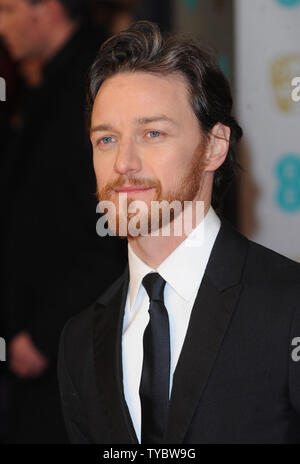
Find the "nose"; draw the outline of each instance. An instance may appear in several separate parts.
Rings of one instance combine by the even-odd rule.
[[[122,141],[119,146],[114,166],[115,171],[119,174],[125,175],[129,173],[136,172],[140,170],[142,166],[142,162],[140,156],[138,152],[138,148],[135,144],[133,140],[129,139]]]

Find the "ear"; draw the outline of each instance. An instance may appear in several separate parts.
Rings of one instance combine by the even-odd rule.
[[[230,128],[221,123],[217,123],[211,130],[209,134],[209,141],[206,153],[206,166],[205,171],[214,171],[220,167],[224,162],[228,153],[230,136]]]

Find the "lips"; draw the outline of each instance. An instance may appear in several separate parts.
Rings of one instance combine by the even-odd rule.
[[[150,187],[128,186],[124,186],[116,188],[113,190],[117,193],[129,193],[135,192],[133,193],[143,192],[151,189],[154,187]]]

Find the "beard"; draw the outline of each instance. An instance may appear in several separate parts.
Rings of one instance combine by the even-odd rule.
[[[136,212],[130,212],[130,207],[138,199],[127,196],[121,206],[115,203],[116,209],[116,216],[113,221],[108,215],[108,222],[111,229],[115,234],[128,239],[136,238],[137,235],[132,233],[130,229],[130,224],[138,214],[139,218],[135,223],[135,227],[139,230],[139,235],[147,235],[164,228],[169,224],[174,226],[174,220],[185,210],[186,206],[185,202],[191,202],[197,197],[199,192],[201,192],[204,178],[204,169],[206,165],[204,158],[204,147],[202,142],[197,147],[193,155],[189,167],[184,175],[179,179],[174,187],[167,192],[163,192],[161,182],[155,178],[138,178],[131,175],[125,176],[119,176],[115,181],[108,183],[102,190],[97,190],[96,195],[99,202],[107,201],[111,201],[112,196],[114,189],[126,185],[149,187],[153,188],[155,192],[154,198],[149,202],[159,202],[161,206],[158,210],[158,215],[154,217],[152,213],[152,208],[145,201],[145,211]],[[167,208],[173,202],[177,203],[178,208]],[[126,232],[121,226],[126,223]],[[168,209],[168,214],[164,214],[164,208]]]

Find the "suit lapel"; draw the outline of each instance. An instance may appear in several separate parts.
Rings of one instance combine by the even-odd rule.
[[[182,443],[186,434],[202,395],[220,348],[231,317],[237,303],[241,288],[240,279],[248,245],[248,240],[236,231],[227,220],[222,219],[221,227],[210,256],[192,311],[187,332],[179,359],[173,377],[173,383],[169,407],[169,413],[165,439],[165,443]]]
[[[129,278],[128,265],[124,273],[112,287],[100,298],[96,304],[94,312],[94,364],[97,386],[102,400],[102,404],[106,411],[106,420],[111,432],[111,439],[110,443],[139,443],[137,439],[123,391],[122,358],[122,331],[123,321]]]

